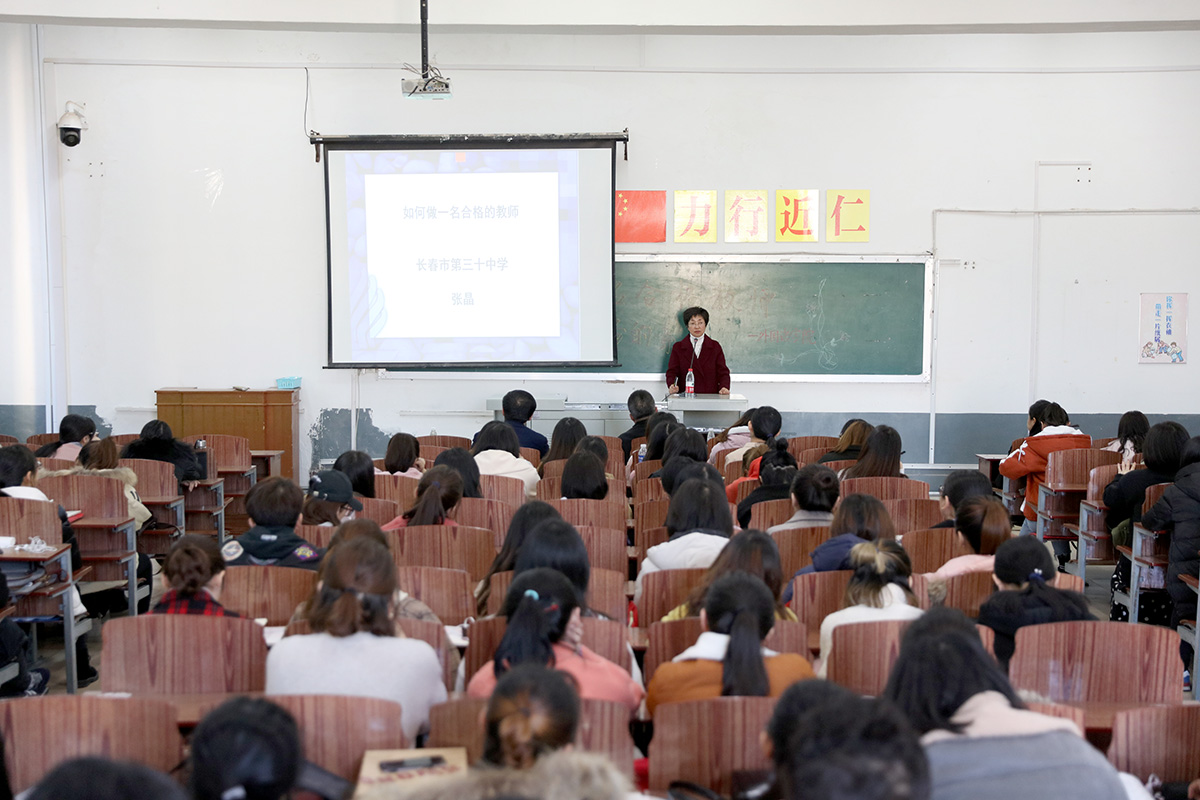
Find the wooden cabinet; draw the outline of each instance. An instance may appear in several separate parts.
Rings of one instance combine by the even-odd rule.
[[[274,389],[239,391],[186,388],[165,388],[156,391],[158,418],[168,423],[176,437],[204,434],[226,434],[247,437],[251,450],[282,450],[282,476],[295,480],[301,473],[299,466],[299,389]]]

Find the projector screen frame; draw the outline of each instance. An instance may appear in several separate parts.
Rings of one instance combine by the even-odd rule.
[[[489,373],[527,369],[544,370],[603,368],[619,368],[617,348],[615,271],[616,256],[615,227],[615,206],[611,199],[607,205],[609,217],[609,249],[612,339],[612,358],[608,360],[540,361],[536,362],[502,361],[483,363],[459,362],[340,362],[334,360],[334,311],[332,214],[330,190],[329,152],[397,149],[434,150],[461,146],[476,149],[568,149],[583,148],[606,149],[610,150],[610,194],[616,190],[616,151],[618,142],[628,143],[628,131],[618,133],[514,134],[420,134],[332,136],[313,134],[309,140],[317,149],[317,158],[323,162],[326,239],[327,317],[327,369],[380,370],[429,373],[456,372]]]

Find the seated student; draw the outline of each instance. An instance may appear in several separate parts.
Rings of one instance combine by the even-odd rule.
[[[698,585],[693,589],[686,600],[663,617],[662,621],[670,621],[699,616],[703,610],[709,589],[720,578],[731,573],[745,573],[762,581],[771,592],[774,598],[776,620],[796,621],[796,615],[782,602],[783,576],[778,547],[769,535],[761,531],[747,530],[732,537]]]
[[[81,475],[94,475],[115,479],[121,482],[127,505],[128,515],[134,519],[136,527],[139,531],[152,516],[150,510],[141,502],[136,490],[137,476],[132,469],[120,465],[117,444],[111,439],[97,439],[88,442],[78,453],[78,466],[67,470],[45,471],[39,472],[39,478],[51,477],[76,474]]]
[[[265,565],[319,569],[322,552],[294,532],[304,499],[303,493],[294,482],[279,476],[272,476],[256,483],[245,496],[246,511],[253,525],[245,534],[226,542],[221,551],[227,565]],[[350,482],[340,473],[319,473],[314,479],[325,475],[325,480],[317,485],[317,496],[324,490],[320,487],[331,482],[329,478],[336,474],[344,482],[346,491]],[[358,502],[349,496],[344,502]]]
[[[1141,522],[1146,489],[1153,485],[1163,483],[1173,483],[1179,470],[1182,453],[1189,437],[1188,431],[1177,422],[1169,421],[1156,424],[1148,430],[1139,449],[1144,457],[1145,469],[1134,469],[1132,462],[1123,462],[1118,468],[1118,475],[1104,488],[1103,501],[1107,508],[1105,522],[1108,529],[1113,531],[1126,521],[1132,524]],[[1127,530],[1124,536],[1114,540],[1115,545],[1128,546],[1132,539]]]
[[[526,425],[537,410],[536,400],[529,392],[522,390],[512,390],[502,398],[502,409],[503,423],[512,428],[519,442],[518,447],[526,447],[538,450],[542,459],[547,455],[549,447],[546,437]],[[482,431],[472,440],[474,445]]]
[[[542,521],[531,530],[517,555],[513,568],[514,578],[528,571],[545,568],[551,569],[565,576],[573,585],[578,596],[582,616],[603,616],[587,608],[586,602],[590,583],[590,560],[585,544],[574,526],[558,517],[551,517]]]
[[[790,493],[794,514],[785,522],[767,529],[769,534],[788,530],[832,526],[833,509],[837,502],[839,494],[839,482],[835,472],[827,467],[816,464],[809,464],[799,469],[792,482]]]
[[[651,716],[658,704],[731,696],[779,696],[791,683],[813,677],[812,667],[803,656],[796,654],[777,654],[763,647],[763,641],[775,624],[776,598],[761,580],[745,573],[731,572],[716,580],[708,589],[700,616],[704,630],[694,645],[657,669],[648,686],[646,706]]]
[[[656,412],[656,405],[653,395],[648,391],[640,389],[630,393],[627,402],[627,409],[631,420],[634,424],[627,430],[622,433],[618,437],[622,442],[623,458],[627,462],[632,455],[632,441],[646,436],[646,430],[648,419]]]
[[[0,621],[0,665],[17,664],[18,670],[17,676],[0,685],[0,697],[40,696],[48,692],[49,670],[44,668],[31,668],[32,656],[29,637],[14,620],[7,617]],[[11,600],[7,577],[0,571],[0,608],[8,606]],[[5,783],[0,781],[0,791],[4,788]]]
[[[1084,740],[1081,732],[1072,721],[1028,711],[996,662],[985,650],[973,625],[959,610],[936,607],[906,630],[884,694],[902,711],[920,735],[929,763],[935,799],[1006,800],[1016,797],[1081,797],[1123,800],[1126,795],[1119,776],[1102,754]]]
[[[576,452],[588,452],[595,456],[605,468],[605,475],[606,479],[616,477],[607,471],[607,467],[609,454],[608,444],[601,437],[593,435],[589,435],[582,438],[576,446]]]
[[[838,441],[834,446],[833,450],[820,457],[816,463],[826,463],[845,460],[858,460],[869,436],[875,428],[864,420],[855,418],[847,421],[842,428]]]
[[[764,444],[771,448],[775,443],[775,439],[780,433],[782,422],[780,413],[774,408],[770,406],[761,406],[755,410],[750,420],[751,437],[749,441],[740,447],[732,450],[726,455],[726,464],[731,459],[740,459],[745,451],[756,444]]]
[[[288,711],[266,699],[254,697],[233,697],[204,716],[190,739],[190,766],[188,783],[193,800],[228,800],[235,797],[245,800],[284,800],[298,784],[304,762],[299,730],[295,719]]]
[[[978,470],[953,470],[947,476],[940,490],[939,507],[944,517],[943,521],[930,527],[937,528],[954,528],[958,508],[967,498],[982,497],[989,498],[994,496],[990,480]]]
[[[600,753],[585,753],[574,744],[580,719],[579,695],[568,674],[529,663],[507,671],[496,683],[483,716],[484,743],[482,760],[463,774],[425,780],[403,792],[406,800],[491,800],[495,798],[546,798],[550,800],[624,800],[633,797],[627,780],[610,760]]]
[[[1015,635],[1021,627],[1052,622],[1094,619],[1085,596],[1076,592],[1057,589],[1052,585],[1057,574],[1052,558],[1042,542],[1031,536],[1022,536],[1005,541],[995,552],[993,581],[1000,590],[981,604],[978,624],[992,628],[995,633],[993,651],[997,660],[1006,671],[1015,649]]]
[[[744,476],[733,481],[726,486],[726,494],[730,503],[736,502],[739,486],[749,481],[760,479],[761,457],[767,453],[770,448],[765,444],[756,444],[744,451],[742,458],[742,464]]]
[[[883,503],[872,495],[853,494],[843,498],[837,506],[830,524],[830,538],[819,545],[812,553],[812,563],[798,571],[796,575],[825,571],[851,569],[849,556],[852,549],[863,542],[876,542],[896,539],[894,524]],[[790,592],[784,598],[790,601]]]
[[[848,582],[843,601],[843,608],[825,617],[820,626],[820,662],[818,676],[824,678],[827,672],[833,641],[833,630],[843,625],[872,621],[917,619],[923,613],[909,586],[912,569],[911,562],[900,544],[890,539],[875,543],[865,542],[855,546],[850,553],[850,566],[854,571]]]
[[[724,482],[719,472],[712,465],[705,462],[690,462],[679,468],[673,470],[663,483],[663,488],[669,498],[674,492],[677,486],[681,486],[687,481],[693,479],[700,479],[712,482],[720,488],[724,489]]]
[[[647,419],[645,432],[647,449],[645,460],[662,459],[662,450],[665,445],[666,437],[670,430],[662,432],[655,439],[655,430],[663,424],[668,422],[678,424],[676,417],[669,412],[659,411],[654,413]],[[639,452],[631,452],[626,464],[627,483],[633,485],[635,476],[635,466],[641,459]]]
[[[898,432],[890,426],[881,425],[874,428],[868,437],[857,462],[844,470],[838,477],[842,480],[867,477],[905,477],[901,467],[901,457],[903,453],[901,438]]]
[[[934,572],[925,574],[930,581],[945,581],[956,576],[973,572],[993,572],[995,551],[1011,537],[1011,524],[1008,513],[1001,502],[991,497],[976,496],[967,499],[959,504],[955,524],[960,540],[968,545],[973,553],[952,558]]]
[[[743,528],[749,527],[752,508],[756,504],[772,500],[782,500],[791,498],[791,484],[798,472],[796,459],[787,451],[787,439],[775,439],[772,447],[761,458],[759,469],[760,485],[738,504],[737,517],[739,525]]]
[[[435,466],[447,466],[458,472],[463,484],[463,490],[462,497],[478,499],[483,497],[480,485],[480,472],[477,464],[469,452],[462,448],[450,448],[438,454],[434,462]]]
[[[530,533],[541,522],[548,519],[561,519],[559,512],[552,506],[544,502],[535,500],[526,502],[515,511],[509,525],[502,545],[487,573],[477,586],[474,593],[479,617],[487,615],[487,606],[490,595],[490,579],[495,573],[514,570],[517,557]]]
[[[302,509],[303,525],[316,525],[326,527],[335,527],[343,522],[354,519],[356,513],[364,508],[355,495],[349,477],[340,471],[329,470],[319,472],[310,477],[308,497],[304,499]]]
[[[375,470],[376,474],[387,474],[400,475],[405,477],[420,478],[425,468],[425,461],[420,455],[420,445],[416,437],[407,433],[396,433],[390,439],[385,453],[383,470]]]
[[[516,575],[500,612],[508,621],[506,632],[496,651],[493,663],[483,666],[467,683],[467,696],[482,698],[490,696],[500,678],[509,670],[524,664],[548,666],[571,675],[575,680],[581,697],[617,702],[633,710],[640,705],[645,692],[625,670],[582,645],[568,646],[563,640],[572,625],[579,626],[581,611],[576,586],[561,573],[549,568],[537,568]]]
[[[568,459],[563,472],[560,491],[563,499],[583,499],[604,500],[608,495],[608,484],[604,470],[604,464],[591,453],[586,451],[573,453]]]
[[[714,443],[709,451],[708,463],[716,465],[719,453],[736,450],[751,442],[752,436],[750,421],[754,414],[759,409],[751,408],[743,412],[733,424],[718,433],[713,439]]]
[[[121,459],[142,459],[160,461],[173,464],[177,481],[192,487],[205,476],[193,445],[174,439],[170,426],[160,420],[152,420],[144,425],[140,433],[140,438],[128,443],[121,452]]]
[[[382,526],[382,530],[398,530],[409,526],[440,525],[456,526],[457,522],[450,516],[458,506],[462,495],[462,479],[456,471],[447,466],[434,466],[423,474],[418,484],[416,501],[412,507]]]
[[[353,492],[356,496],[371,498],[375,498],[374,478],[375,472],[374,463],[369,454],[362,451],[352,450],[341,453],[331,466],[333,470],[345,474],[350,480]]]
[[[519,478],[524,482],[527,497],[534,497],[540,477],[536,469],[531,463],[520,456],[520,446],[516,434],[510,426],[504,422],[494,421],[486,424],[478,434],[471,451],[481,475],[494,475]]]
[[[664,445],[662,457],[662,467],[650,476],[662,479],[664,487],[675,484],[675,472],[693,463],[705,463],[706,447],[704,436],[700,432],[680,425],[671,431]]]
[[[59,439],[40,447],[35,454],[38,458],[50,458],[71,461],[76,461],[82,447],[91,442],[99,439],[95,422],[90,418],[76,414],[68,414],[61,420],[59,430]]]
[[[1032,414],[1037,412],[1031,408],[1031,432],[1038,430],[1023,441],[1019,448],[999,463],[999,471],[1004,477],[1015,478],[1026,477],[1026,492],[1022,507],[1025,520],[1021,529],[1021,535],[1036,534],[1036,528],[1039,487],[1044,481],[1048,458],[1051,453],[1069,449],[1088,448],[1091,443],[1091,438],[1070,426],[1068,413],[1058,403],[1048,403],[1041,412],[1040,419],[1033,419]],[[1055,539],[1053,545],[1062,565],[1069,556],[1069,542]]]
[[[553,430],[548,451],[543,456],[538,468],[538,476],[544,476],[543,466],[547,463],[557,460],[565,460],[574,452],[580,440],[588,435],[584,424],[574,417],[563,417],[556,424]]]
[[[1123,414],[1118,423],[1117,438],[1103,448],[1107,451],[1120,453],[1122,462],[1131,464],[1136,456],[1142,452],[1144,439],[1151,427],[1145,414],[1137,410],[1131,410]]]
[[[385,699],[401,703],[403,734],[411,741],[428,725],[430,707],[448,698],[437,653],[424,640],[396,638],[392,614],[398,572],[388,549],[364,536],[334,547],[321,573],[322,581],[307,614],[314,634],[286,637],[269,650],[266,668],[266,694],[336,694]]]
[[[89,756],[70,759],[59,763],[22,797],[26,800],[61,800],[65,798],[79,798],[83,800],[187,800],[188,795],[171,777],[141,764],[114,761],[106,758]]]
[[[694,478],[685,482],[672,494],[665,523],[669,538],[667,542],[649,548],[638,571],[634,599],[635,603],[640,601],[644,576],[655,571],[670,569],[710,567],[733,534],[733,522],[725,496],[720,487],[708,480]]]
[[[162,614],[193,614],[197,615],[239,617],[238,613],[224,608],[219,602],[225,576],[226,564],[220,547],[213,536],[191,534],[184,536],[171,547],[163,568],[162,583],[166,591],[149,613]]]

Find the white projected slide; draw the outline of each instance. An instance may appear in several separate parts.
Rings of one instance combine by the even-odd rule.
[[[366,178],[367,265],[370,275],[383,295],[415,299],[405,314],[390,315],[377,335],[387,338],[519,336],[557,336],[559,329],[558,175],[554,173],[510,174],[482,173],[439,175],[371,175]],[[526,305],[543,310],[537,314],[518,313]]]
[[[461,148],[442,138],[408,149],[391,149],[376,140],[328,146],[325,157],[329,246],[330,329],[329,363],[333,366],[392,366],[441,369],[484,366],[614,365],[613,270],[613,149],[611,141],[556,146],[535,142],[517,145],[508,138],[492,149],[477,136]]]

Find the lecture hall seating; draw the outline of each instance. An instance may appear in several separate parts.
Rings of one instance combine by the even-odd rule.
[[[268,626],[286,626],[298,606],[308,600],[316,589],[317,571],[293,567],[246,565],[226,567],[221,599],[221,604],[228,609],[250,619],[266,618]]]
[[[1065,567],[1068,573],[1084,577],[1088,565],[1111,565],[1116,563],[1115,551],[1111,536],[1105,524],[1106,507],[1103,502],[1103,490],[1117,475],[1118,465],[1111,464],[1094,467],[1088,474],[1086,494],[1079,507],[1079,517],[1077,523],[1064,523],[1063,528],[1064,534],[1075,536],[1078,547]]]
[[[647,573],[641,577],[642,585],[642,592],[638,609],[638,627],[647,628],[651,623],[660,621],[666,614],[685,601],[692,590],[703,578],[708,569],[698,568],[694,569],[670,569]]]
[[[466,570],[474,583],[485,577],[496,554],[494,535],[490,530],[465,526],[430,525],[426,526],[409,526],[400,530],[385,531],[393,558],[398,567],[413,566],[428,566]]]
[[[261,627],[251,619],[168,614],[153,614],[107,620],[102,629],[101,687],[104,692],[129,692],[135,694],[166,694],[260,692],[265,689],[265,668],[267,649]]]
[[[473,592],[475,584],[465,570],[423,566],[408,566],[398,568],[397,584],[399,588],[426,604],[445,625],[459,625],[468,617],[474,616]]]
[[[357,781],[364,753],[368,750],[388,750],[403,749],[409,746],[401,726],[403,710],[398,702],[374,698],[340,695],[272,695],[269,700],[292,714],[298,725],[305,760],[333,773],[352,783]]]
[[[817,546],[829,538],[829,527],[817,527],[784,530],[770,534],[779,550],[783,575],[788,579],[801,569],[811,563],[811,555]]]
[[[653,738],[649,747],[649,788],[651,792],[665,793],[673,780],[685,780],[708,787],[724,795],[731,794],[734,771],[767,770],[771,766],[759,744],[759,737],[774,709],[776,698],[750,697],[722,697],[714,699],[666,704],[656,709]]]
[[[831,681],[862,695],[875,696],[882,694],[892,667],[898,657],[903,634],[910,622],[906,620],[878,620],[839,625],[832,631],[832,651],[828,656],[826,667],[826,678]]]

